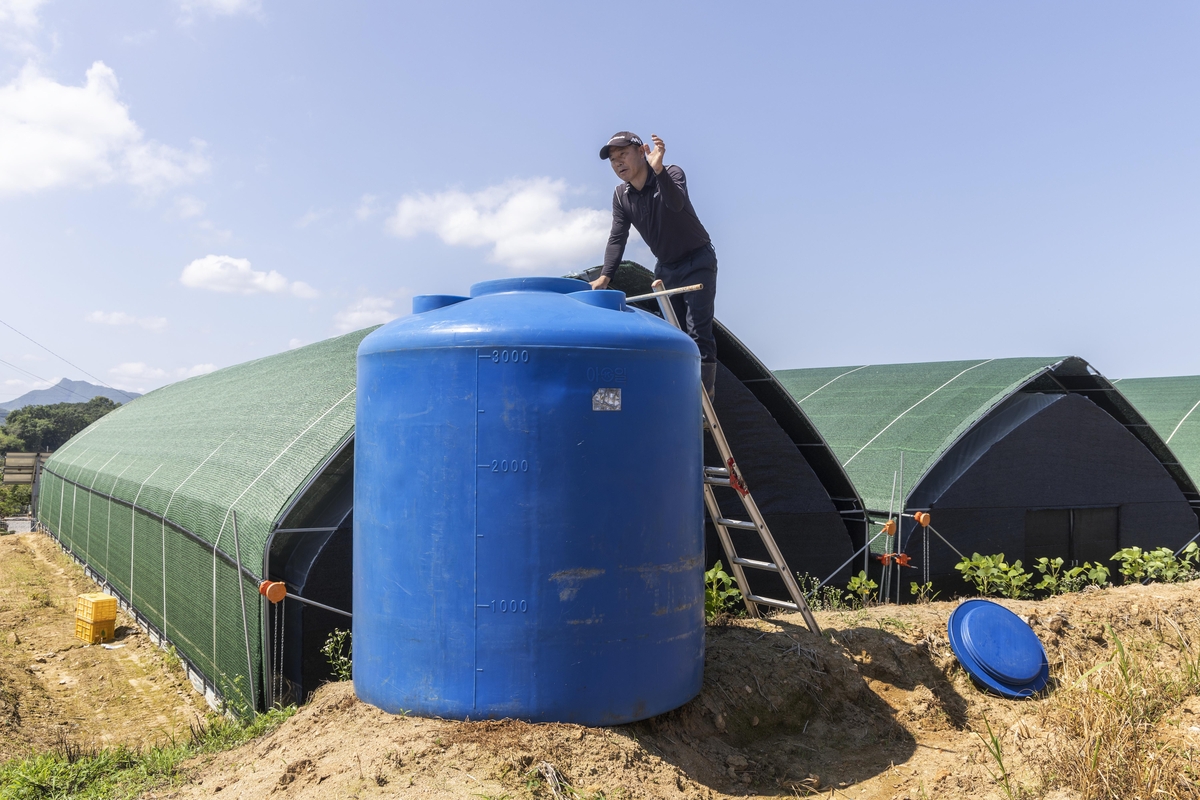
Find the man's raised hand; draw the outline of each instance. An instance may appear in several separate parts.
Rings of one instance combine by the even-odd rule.
[[[654,144],[654,150],[651,150],[649,145],[643,145],[643,150],[647,156],[647,162],[656,174],[662,173],[663,165],[663,158],[665,154],[665,145],[662,139],[656,135],[652,134],[651,138]]]

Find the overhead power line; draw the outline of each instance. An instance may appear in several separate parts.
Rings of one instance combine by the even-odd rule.
[[[37,380],[49,384],[52,382],[38,376],[31,372],[4,360],[0,359],[0,364],[4,364]],[[72,390],[65,386],[61,386],[61,388],[80,398],[85,402],[90,399],[79,393]]]
[[[135,399],[133,396],[108,384],[80,367],[79,367],[15,328],[4,321],[0,320],[3,325],[34,344],[75,369],[91,378],[103,386],[119,393],[131,400]]]

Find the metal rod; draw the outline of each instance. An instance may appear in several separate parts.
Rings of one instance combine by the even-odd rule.
[[[841,570],[847,566],[858,556],[860,552],[867,552],[870,546],[879,536],[883,534],[883,529],[869,540],[860,551],[855,552],[848,560],[841,565],[828,577],[819,584],[818,588],[825,585],[837,575]]]
[[[626,302],[628,303],[664,297],[701,290],[704,288],[703,284],[697,284],[673,289],[658,290],[653,292],[632,297],[627,297]]]
[[[248,632],[248,624],[245,600],[244,585],[240,555],[240,540],[236,514],[236,510],[231,509],[233,529],[235,542],[235,556],[237,565],[239,582],[239,595],[241,603],[242,618],[246,648],[247,664],[248,668],[247,677],[251,694],[253,713],[257,714],[258,708],[256,692],[256,680],[253,673]]]
[[[947,540],[931,525],[929,525],[928,529],[933,531],[935,535],[951,548],[960,558],[967,558]]]
[[[316,601],[305,598],[296,594],[288,593],[284,598],[295,600],[299,602],[326,610],[352,618],[352,613],[326,605]]]
[[[274,533],[302,533],[325,532],[333,532],[339,530],[338,526],[332,527],[295,528],[279,528],[274,530]]]

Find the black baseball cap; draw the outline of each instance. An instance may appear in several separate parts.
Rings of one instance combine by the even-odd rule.
[[[642,146],[645,143],[635,134],[628,131],[620,131],[612,136],[605,145],[600,149],[600,158],[606,160],[610,157],[610,148],[615,147],[621,147],[632,145]]]

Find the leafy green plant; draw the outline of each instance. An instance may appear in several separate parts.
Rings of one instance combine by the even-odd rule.
[[[933,582],[920,583],[913,581],[910,586],[910,594],[917,598],[917,603],[926,603],[931,602],[939,596],[940,592],[933,591]]]
[[[1200,549],[1194,542],[1185,547],[1178,558],[1169,548],[1163,547],[1152,550],[1145,551],[1138,547],[1123,548],[1113,555],[1113,560],[1121,563],[1117,570],[1130,582],[1138,581],[1180,582],[1193,579],[1198,575],[1197,563],[1200,559]]]
[[[859,607],[866,606],[876,595],[878,585],[874,580],[870,579],[865,570],[850,578],[847,585],[847,591],[855,600]]]
[[[720,614],[732,610],[743,595],[736,584],[736,580],[725,572],[722,561],[718,560],[711,569],[705,572],[705,610],[706,620],[710,621]]]
[[[352,680],[352,652],[351,631],[334,628],[319,651],[325,656],[334,677],[338,681]]]
[[[1034,575],[1025,571],[1020,560],[1016,560],[1011,563],[1007,562],[1003,553],[992,555],[982,555],[975,553],[969,558],[964,558],[954,567],[962,573],[965,580],[984,596],[1002,596],[1014,599],[1030,596],[1029,583]]]
[[[1088,585],[1107,586],[1110,572],[1109,568],[1101,564],[1094,564],[1087,562],[1080,566],[1064,569],[1064,561],[1061,557],[1052,559],[1044,557],[1035,560],[1034,567],[1043,577],[1034,588],[1054,594],[1059,594],[1079,591]]]

